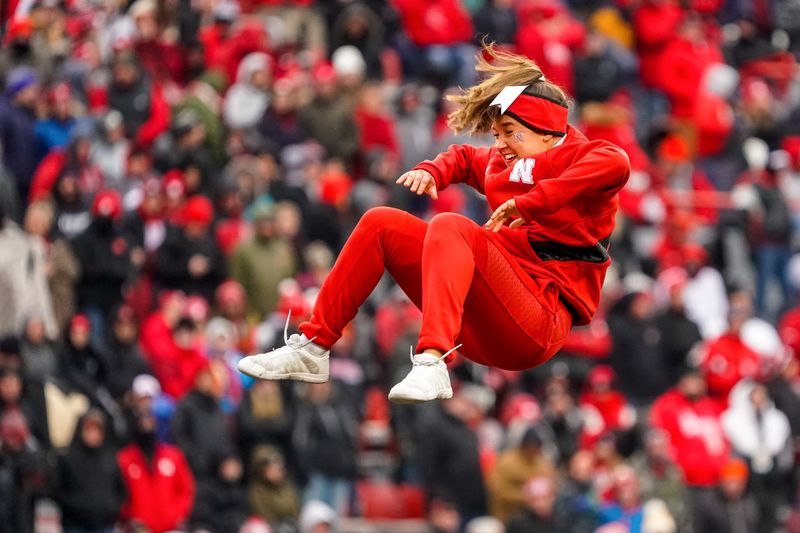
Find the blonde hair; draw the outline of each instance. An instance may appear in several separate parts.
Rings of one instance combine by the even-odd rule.
[[[527,85],[526,94],[542,97],[568,106],[569,99],[565,92],[554,83],[546,79],[542,71],[536,63],[527,57],[497,50],[494,43],[484,43],[482,49],[476,55],[476,71],[487,76],[477,84],[458,95],[452,95],[445,97],[461,107],[448,115],[448,126],[457,133],[467,132],[472,135],[484,133],[490,130],[492,122],[500,116],[499,108],[489,105],[504,87]],[[486,56],[492,61],[487,61]]]

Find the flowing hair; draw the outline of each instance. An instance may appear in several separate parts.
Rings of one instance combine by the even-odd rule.
[[[528,85],[525,94],[544,97],[568,106],[569,99],[565,92],[554,83],[546,79],[542,71],[536,63],[527,57],[497,50],[493,43],[484,42],[482,48],[476,55],[476,71],[485,76],[482,81],[459,94],[447,96],[448,100],[458,104],[459,108],[448,115],[448,126],[457,133],[465,132],[471,135],[486,133],[490,130],[492,122],[500,116],[499,107],[489,105],[504,87]]]

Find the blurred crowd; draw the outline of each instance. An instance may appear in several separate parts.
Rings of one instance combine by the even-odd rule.
[[[422,532],[768,533],[800,530],[800,306],[800,68],[800,3],[791,0],[0,0],[0,514],[0,532],[104,532],[319,533],[347,530],[391,532],[403,518]],[[533,371],[511,373],[456,360],[454,399],[415,407],[389,405],[385,391],[409,370],[408,352],[419,330],[420,314],[387,276],[333,349],[330,384],[253,382],[235,371],[241,356],[276,348],[311,311],[315,296],[354,223],[370,208],[391,204],[423,217],[454,210],[483,224],[488,207],[474,191],[450,186],[434,202],[393,185],[398,175],[455,143],[490,144],[491,138],[465,138],[448,131],[446,95],[475,82],[474,56],[484,38],[536,60],[548,77],[572,94],[571,121],[592,139],[609,139],[629,153],[632,169],[610,249],[614,262],[598,314],[590,326],[574,329],[562,353]]]

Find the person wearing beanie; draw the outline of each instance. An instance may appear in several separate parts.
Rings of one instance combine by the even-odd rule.
[[[756,501],[748,491],[749,468],[743,460],[731,458],[722,467],[720,471],[719,480],[716,490],[695,493],[694,506],[694,532],[735,533],[756,533],[760,532],[761,519]]]
[[[216,287],[224,280],[226,272],[224,259],[211,230],[215,215],[213,205],[209,199],[201,195],[195,195],[187,200],[180,212],[178,223],[168,229],[168,233],[163,243],[156,253],[155,270],[157,283],[163,288],[178,289],[189,295],[199,295],[212,302]]]
[[[283,524],[291,524],[297,520],[300,510],[300,498],[294,482],[290,479],[283,454],[275,447],[268,445],[261,445],[253,450],[251,460],[247,499],[251,514],[262,518],[274,527],[278,528]]]
[[[524,504],[523,488],[527,480],[536,477],[547,477],[552,479],[556,477],[555,465],[542,453],[542,441],[535,427],[529,427],[523,435],[518,445],[507,449],[498,456],[494,471],[489,477],[487,484],[491,514],[505,523],[514,514],[522,509]]]
[[[445,359],[457,349],[474,362],[509,370],[524,370],[544,363],[564,346],[571,326],[589,324],[597,308],[609,260],[606,240],[614,229],[619,190],[626,184],[630,171],[628,156],[619,148],[604,141],[590,141],[568,123],[568,100],[565,92],[548,80],[532,60],[487,46],[476,58],[478,71],[490,74],[481,82],[453,99],[463,106],[450,115],[450,126],[459,131],[493,132],[497,140],[492,148],[453,145],[448,151],[402,175],[396,182],[418,194],[438,198],[438,191],[461,180],[486,194],[493,213],[483,227],[463,216],[444,212],[428,223],[395,208],[373,208],[364,215],[349,238],[318,295],[311,318],[300,326],[301,333],[287,339],[287,345],[268,353],[245,357],[239,364],[240,371],[260,379],[290,379],[320,383],[329,379],[329,352],[387,270],[423,313],[421,331],[409,376],[390,390],[389,399],[402,403],[416,403],[453,396]]]
[[[17,67],[8,73],[2,98],[0,98],[0,146],[2,146],[2,162],[13,176],[20,198],[27,198],[29,187],[40,158],[35,128],[35,109],[40,94],[39,77],[31,67]]]
[[[123,298],[122,286],[134,272],[134,268],[131,257],[131,247],[118,222],[122,214],[122,202],[118,192],[111,190],[103,190],[96,195],[93,201],[91,210],[92,220],[90,226],[73,241],[73,250],[80,265],[81,274],[77,290],[79,308],[91,318],[93,326],[93,339],[98,345],[106,341],[106,326],[108,318],[113,308],[121,303]]]
[[[62,521],[65,531],[83,531],[106,532],[112,530],[126,496],[126,492],[120,468],[116,460],[115,449],[111,446],[107,419],[103,413],[96,409],[90,409],[79,421],[71,444],[66,454],[58,457],[58,489],[56,493],[62,512]]]
[[[329,157],[334,157],[342,161],[347,166],[351,165],[359,144],[359,132],[353,120],[353,109],[347,99],[343,98],[339,88],[337,74],[333,66],[327,63],[322,63],[313,70],[315,93],[315,98],[300,110],[300,117],[305,129],[310,137],[320,143],[325,149]]]
[[[233,278],[241,284],[248,296],[247,300],[248,316],[259,323],[275,310],[278,302],[278,286],[283,279],[293,277],[296,271],[296,259],[288,240],[278,235],[275,226],[275,207],[267,203],[257,203],[251,211],[254,232],[252,238],[239,244],[235,249],[230,259],[230,269]]]

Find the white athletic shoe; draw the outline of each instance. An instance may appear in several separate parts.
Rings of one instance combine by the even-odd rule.
[[[276,349],[269,352],[246,357],[239,361],[238,370],[242,373],[257,379],[273,380],[292,380],[313,383],[323,383],[329,380],[329,357],[330,351],[314,344],[313,339],[308,339],[304,336],[295,334],[287,338],[288,318],[284,333],[285,346]]]
[[[449,351],[440,358],[428,353],[416,354],[411,353],[412,368],[408,375],[391,389],[388,396],[390,401],[401,404],[408,404],[419,403],[439,399],[448,399],[452,397],[453,393],[450,382],[448,369],[443,360]]]

